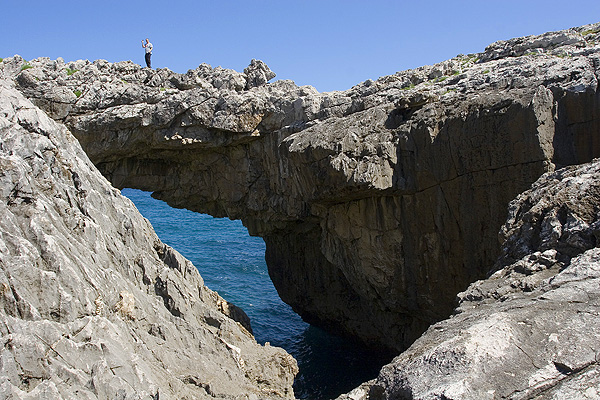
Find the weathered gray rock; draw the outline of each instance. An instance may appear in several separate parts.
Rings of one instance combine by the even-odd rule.
[[[247,86],[246,84],[246,89],[262,86],[275,77],[276,75],[263,61],[259,60],[252,59],[250,65],[244,69],[244,73],[246,76]]]
[[[590,164],[564,169],[543,176],[534,186],[511,203],[508,220],[502,229],[505,240],[501,257],[494,268],[498,270],[487,279],[476,282],[459,295],[460,302],[454,316],[433,326],[406,351],[382,369],[378,378],[339,398],[345,399],[600,399],[600,330],[600,247],[600,159]]]
[[[586,162],[600,155],[600,93],[597,86],[600,73],[600,24],[497,43],[481,54],[459,55],[454,59],[362,83],[344,92],[320,93],[284,80],[256,87],[244,85],[251,74],[241,74],[202,66],[182,76],[166,70],[146,70],[132,63],[30,61],[32,68],[20,71],[23,59],[6,59],[0,73],[15,80],[19,89],[46,111],[67,124],[98,168],[118,187],[136,187],[150,191],[173,206],[242,220],[252,234],[265,238],[269,272],[282,298],[308,321],[399,351],[416,339],[433,322],[446,318],[453,310],[455,296],[475,280],[483,278],[501,251],[496,234],[506,218],[506,205],[544,173],[556,167]]]
[[[206,287],[195,267],[177,252],[159,240],[149,223],[96,169],[65,126],[54,121],[4,81],[0,81],[0,339],[0,399],[184,399],[221,398],[234,399],[293,398],[292,384],[297,368],[295,360],[280,348],[257,345],[252,335],[246,314]]]

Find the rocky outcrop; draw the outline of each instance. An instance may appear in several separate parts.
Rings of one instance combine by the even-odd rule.
[[[204,65],[181,76],[165,69],[155,71],[127,62],[116,63],[38,59],[26,63],[17,56],[0,64],[3,76],[14,78],[19,89],[56,119],[63,121],[74,133],[94,163],[115,186],[147,189],[173,206],[242,220],[252,234],[265,238],[268,270],[283,300],[289,303],[305,320],[396,350],[404,349],[432,323],[444,319],[453,311],[455,296],[475,280],[483,278],[501,250],[496,233],[506,218],[506,204],[544,173],[560,166],[589,161],[600,154],[600,95],[597,88],[600,71],[600,24],[497,43],[482,52],[364,82],[345,92],[319,93],[311,87],[299,87],[288,81],[265,83],[272,75],[263,64],[255,61],[243,74]]]
[[[246,315],[205,286],[196,268],[174,250],[160,241],[149,224],[128,200],[103,177],[88,159],[77,141],[63,125],[52,120],[5,81],[0,81],[0,309],[0,399],[195,399],[214,398],[239,399],[274,399],[293,398],[292,384],[297,368],[295,360],[282,349],[258,345],[252,336]]]
[[[460,302],[453,317],[434,325],[406,351],[382,369],[378,377],[340,399],[600,399],[600,330],[600,247],[600,160],[589,164],[564,169],[545,175],[510,205],[508,220],[501,230],[504,241],[502,254],[488,279],[475,282],[465,291],[459,294]]]

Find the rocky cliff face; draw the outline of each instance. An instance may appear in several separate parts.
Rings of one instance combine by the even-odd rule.
[[[434,325],[406,351],[382,369],[377,379],[362,386],[340,399],[566,399],[600,399],[600,330],[600,247],[600,160],[590,164],[563,169],[543,176],[533,187],[510,204],[508,220],[502,229],[503,251],[489,278],[475,283],[459,295],[460,302],[453,317]]]
[[[72,130],[94,163],[115,186],[147,189],[173,206],[242,220],[252,234],[265,238],[269,272],[282,298],[308,321],[361,338],[367,342],[398,350],[412,343],[429,325],[450,315],[456,295],[474,281],[484,277],[501,250],[496,233],[506,218],[506,205],[544,173],[560,166],[585,162],[600,154],[600,95],[597,88],[600,71],[600,24],[570,30],[495,43],[479,54],[460,56],[448,61],[362,83],[345,92],[319,93],[311,87],[299,87],[288,81],[267,82],[273,75],[264,64],[255,61],[242,73],[202,65],[182,75],[166,70],[150,70],[128,62],[117,63],[37,59],[26,64],[18,57],[3,60],[1,74],[14,79],[20,91]]]
[[[297,369],[295,360],[281,349],[258,345],[251,334],[247,316],[205,286],[195,267],[174,250],[160,241],[147,220],[94,167],[76,140],[63,125],[52,120],[5,81],[0,81],[0,339],[0,399],[201,399],[214,397],[232,399],[293,398],[292,383]]]

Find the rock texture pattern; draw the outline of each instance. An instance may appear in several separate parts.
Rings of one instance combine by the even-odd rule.
[[[295,360],[281,349],[257,344],[250,332],[247,315],[205,287],[195,267],[174,250],[160,241],[147,220],[96,169],[64,125],[55,122],[3,80],[0,84],[0,345],[0,399],[194,399],[214,398],[237,399],[276,399],[293,398],[292,384],[297,368]]]
[[[433,326],[406,351],[382,369],[378,378],[345,395],[340,399],[599,399],[600,393],[600,292],[600,160],[589,164],[564,169],[543,176],[534,186],[511,203],[508,220],[501,230],[504,238],[503,251],[490,278],[476,282],[459,295],[460,302],[454,316]]]
[[[203,65],[182,75],[165,69],[153,71],[128,62],[117,63],[37,59],[28,63],[16,56],[0,64],[3,76],[13,78],[21,92],[72,130],[94,163],[115,186],[147,189],[173,206],[242,220],[252,234],[265,238],[269,272],[283,300],[289,303],[305,320],[397,351],[406,348],[432,323],[444,319],[453,311],[455,295],[485,274],[500,252],[497,231],[505,220],[507,203],[554,167],[586,162],[600,155],[600,91],[600,24],[564,31],[494,43],[481,54],[461,55],[448,61],[362,83],[344,92],[319,93],[311,87],[299,87],[288,81],[267,82],[273,75],[263,63],[255,61],[242,73]]]

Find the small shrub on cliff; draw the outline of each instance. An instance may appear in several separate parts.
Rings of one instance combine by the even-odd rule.
[[[82,92],[79,90],[74,90],[73,92],[76,96],[77,97],[79,98],[81,96]]]
[[[3,58],[0,58],[0,63],[4,62],[3,61]]]
[[[21,68],[21,71],[23,71],[27,69],[33,68],[29,63],[25,63]]]
[[[73,75],[74,73],[78,71],[79,70],[75,69],[66,68],[67,74],[69,76]]]

